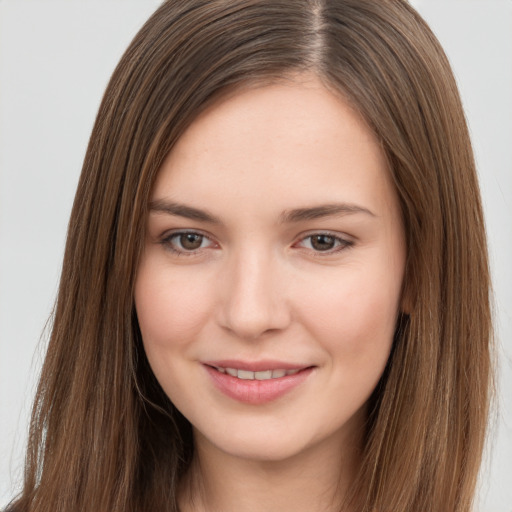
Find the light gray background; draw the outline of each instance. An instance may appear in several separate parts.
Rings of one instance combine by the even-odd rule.
[[[68,218],[88,138],[103,91],[118,59],[139,27],[160,2],[155,0],[0,0],[0,507],[6,504],[19,485],[30,405],[45,346],[39,341],[56,293]],[[475,146],[488,225],[495,290],[500,370],[499,407],[482,475],[478,510],[482,512],[512,512],[512,126],[512,0],[417,0],[412,2],[429,22],[445,47],[459,81]]]

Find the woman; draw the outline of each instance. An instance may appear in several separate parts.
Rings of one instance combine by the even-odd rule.
[[[470,143],[457,90],[445,56],[424,22],[406,2],[369,0],[307,1],[186,1],[164,3],[136,36],[111,78],[92,134],[74,204],[52,334],[35,404],[24,488],[11,510],[263,510],[470,510],[484,440],[489,390],[489,282],[482,215]]]

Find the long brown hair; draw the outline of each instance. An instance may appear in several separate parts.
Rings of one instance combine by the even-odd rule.
[[[113,74],[101,104],[88,147],[70,221],[63,268],[50,341],[33,410],[23,490],[12,509],[26,512],[177,511],[176,486],[191,459],[193,448],[190,425],[168,400],[153,376],[143,351],[133,301],[133,288],[143,241],[148,199],[156,175],[167,153],[194,118],[226,89],[275,80],[301,71],[314,72],[328,87],[348,100],[364,117],[378,137],[387,156],[401,204],[407,240],[407,260],[404,287],[406,309],[401,316],[388,366],[371,399],[361,473],[354,484],[355,494],[365,496],[359,510],[367,512],[470,511],[486,429],[490,383],[490,339],[489,278],[483,218],[471,146],[458,92],[447,59],[434,36],[419,15],[404,0],[167,0],[137,33]]]

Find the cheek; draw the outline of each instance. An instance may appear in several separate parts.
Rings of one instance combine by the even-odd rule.
[[[350,368],[350,373],[371,370],[371,365],[383,369],[389,355],[396,326],[399,303],[401,275],[385,272],[377,268],[372,271],[367,268],[353,268],[342,270],[338,276],[325,282],[322,286],[310,287],[313,291],[303,295],[300,307],[303,323],[314,337],[332,357],[333,362]]]
[[[208,319],[210,311],[210,301],[207,287],[201,287],[201,293],[197,293],[197,283],[185,278],[181,278],[179,273],[170,273],[167,269],[143,264],[139,267],[135,290],[135,302],[137,314],[146,352],[150,352],[154,350],[171,350],[186,346],[190,340],[194,338],[203,325]]]

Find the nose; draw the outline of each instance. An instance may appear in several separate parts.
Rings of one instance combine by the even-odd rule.
[[[289,325],[291,317],[290,306],[286,297],[286,291],[285,280],[278,261],[270,254],[259,251],[247,251],[230,261],[220,284],[222,297],[220,311],[220,322],[223,328],[228,330],[240,338],[253,340],[272,332],[277,332],[284,329]]]

